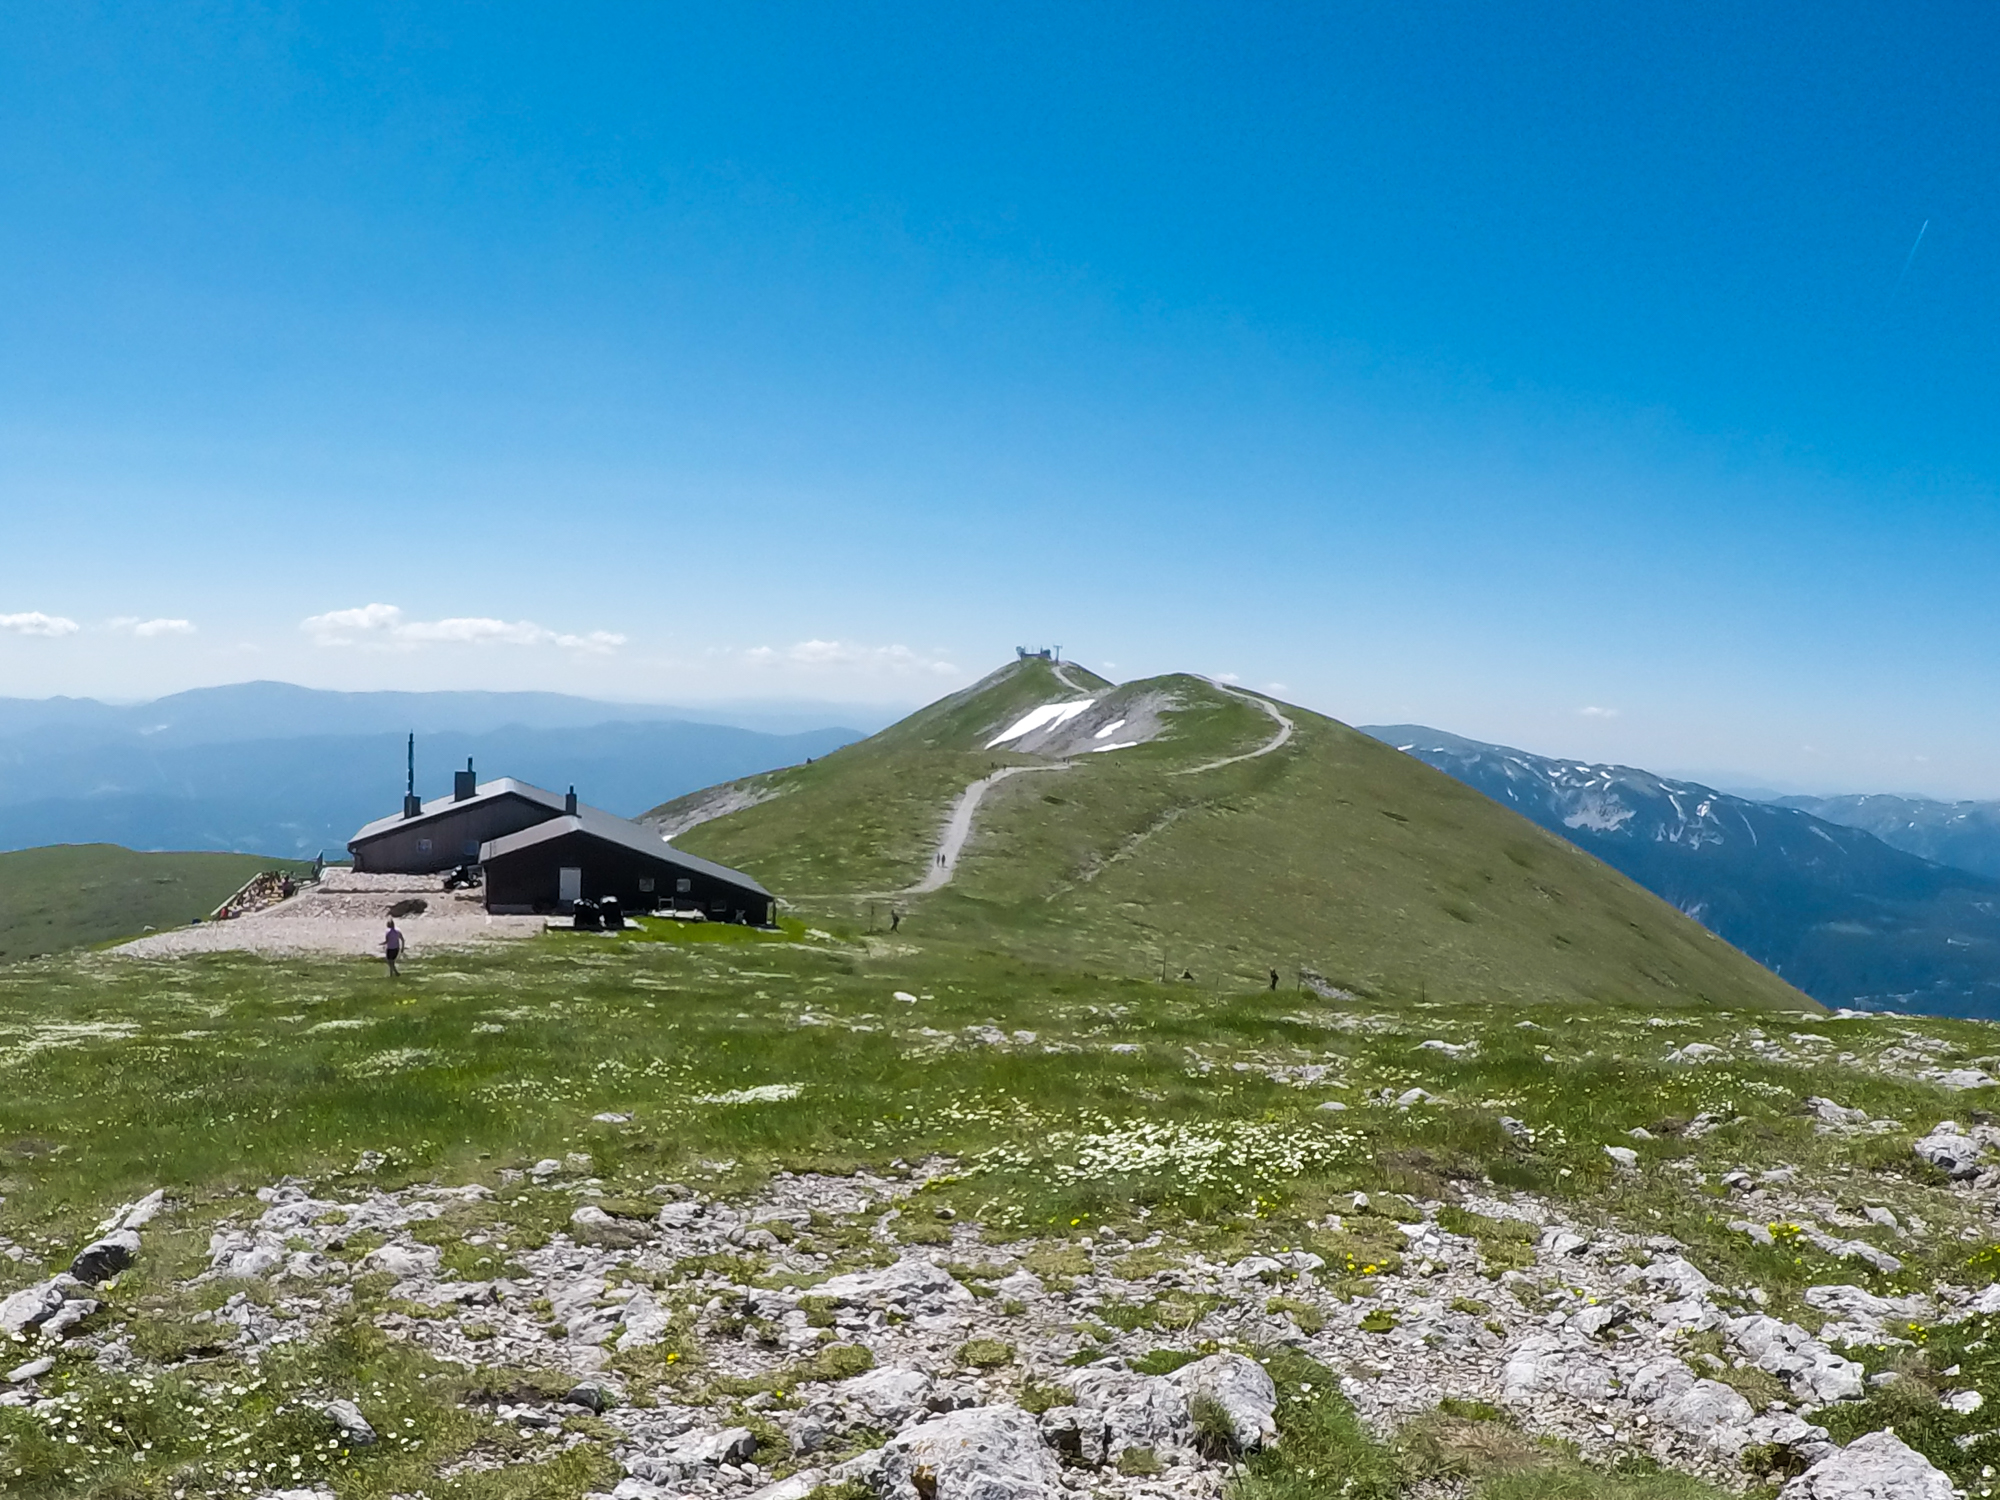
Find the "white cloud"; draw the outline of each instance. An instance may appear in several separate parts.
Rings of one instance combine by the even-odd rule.
[[[1616,718],[1619,714],[1619,709],[1596,706],[1586,706],[1576,710],[1580,716],[1598,718]]]
[[[108,628],[117,631],[126,632],[138,638],[153,638],[172,635],[191,635],[197,632],[193,623],[185,619],[173,618],[159,618],[144,620],[134,617],[118,617],[108,621]]]
[[[34,611],[21,613],[0,614],[0,631],[7,631],[26,636],[53,638],[76,634],[81,628],[75,620]]]
[[[779,650],[766,646],[749,649],[743,656],[751,665],[762,667],[786,667],[814,671],[845,671],[902,676],[956,677],[960,670],[940,653],[922,653],[902,645],[868,646],[847,642],[812,639]]]
[[[434,644],[545,646],[595,653],[607,653],[626,643],[625,635],[599,630],[581,634],[561,633],[528,621],[509,621],[485,617],[454,617],[431,621],[409,620],[398,606],[372,602],[362,607],[332,611],[306,618],[299,627],[318,645],[410,650]]]

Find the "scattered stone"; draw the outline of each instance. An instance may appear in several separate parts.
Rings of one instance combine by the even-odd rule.
[[[364,1258],[362,1264],[364,1269],[389,1273],[403,1280],[429,1275],[436,1271],[441,1261],[441,1254],[436,1248],[428,1246],[408,1246],[391,1244],[379,1247]]]
[[[1617,1168],[1628,1171],[1636,1171],[1638,1167],[1638,1154],[1633,1148],[1611,1145],[1602,1147],[1606,1156],[1610,1158]]]
[[[0,1302],[0,1336],[21,1339],[29,1332],[39,1328],[59,1311],[65,1301],[64,1278],[53,1279],[18,1290]]]
[[[99,1224],[95,1232],[100,1236],[107,1236],[121,1230],[137,1230],[148,1224],[164,1207],[164,1191],[156,1189],[135,1202],[126,1205]]]
[[[1995,1080],[1984,1071],[1976,1068],[1960,1068],[1956,1069],[1933,1069],[1921,1071],[1918,1076],[1943,1088],[1954,1091],[1965,1091],[1994,1086]]]
[[[74,1259],[69,1272],[80,1281],[94,1285],[104,1282],[132,1265],[140,1249],[140,1236],[133,1229],[118,1229],[86,1246]]]
[[[1960,1415],[1969,1415],[1981,1409],[1985,1403],[1985,1399],[1981,1393],[1975,1390],[1966,1389],[1948,1392],[1941,1399],[1940,1404],[1946,1409]]]
[[[1669,1053],[1666,1061],[1680,1063],[1696,1063],[1723,1055],[1723,1051],[1720,1047],[1698,1041],[1689,1043]]]
[[[617,1318],[622,1328],[616,1345],[620,1350],[657,1344],[665,1337],[670,1325],[670,1316],[649,1291],[642,1289],[634,1292]]]
[[[327,1401],[321,1408],[326,1417],[333,1423],[347,1442],[358,1447],[373,1446],[377,1441],[377,1434],[355,1403],[344,1398]]]
[[[1267,1371],[1255,1361],[1241,1355],[1224,1353],[1193,1361],[1166,1378],[1181,1390],[1190,1405],[1203,1400],[1212,1402],[1230,1424],[1239,1452],[1249,1452],[1277,1441],[1274,1415],[1277,1397],[1275,1386]]]
[[[1804,1104],[1807,1111],[1813,1114],[1822,1125],[1839,1128],[1856,1128],[1867,1125],[1869,1117],[1865,1110],[1843,1106],[1828,1098],[1815,1096],[1805,1099]]]
[[[1979,1142],[1966,1134],[1955,1120],[1946,1120],[1939,1123],[1930,1134],[1916,1141],[1912,1148],[1916,1156],[1958,1181],[1977,1175],[1983,1150]]]
[[[973,1295],[940,1266],[930,1261],[912,1256],[880,1270],[850,1273],[834,1277],[813,1289],[814,1295],[845,1305],[891,1304],[909,1310],[933,1310],[949,1304],[973,1302]]]
[[[602,1386],[586,1383],[581,1383],[572,1388],[563,1398],[564,1404],[581,1408],[599,1415],[614,1404],[611,1394]]]
[[[19,1384],[36,1379],[52,1371],[55,1362],[53,1356],[46,1355],[26,1362],[8,1371],[4,1378],[10,1383]]]
[[[45,1339],[58,1340],[65,1338],[71,1329],[99,1310],[102,1304],[96,1300],[87,1298],[72,1298],[65,1301],[60,1308],[41,1325],[40,1333]]]
[[[570,1218],[570,1235],[580,1243],[612,1248],[630,1248],[644,1242],[649,1230],[644,1223],[617,1218],[594,1204],[587,1204],[575,1209]]]
[[[1865,1390],[1862,1365],[1837,1355],[1798,1326],[1764,1315],[1729,1320],[1724,1328],[1750,1364],[1786,1380],[1797,1397],[1821,1403],[1861,1396]]]

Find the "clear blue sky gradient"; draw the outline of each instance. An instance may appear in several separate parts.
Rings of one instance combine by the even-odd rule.
[[[24,6],[0,36],[0,611],[75,621],[58,637],[0,628],[0,693],[136,695],[260,675],[334,686],[539,686],[658,701],[781,695],[913,702],[969,680],[1025,642],[1054,642],[1117,677],[1180,669],[1233,674],[1354,722],[1415,719],[1546,750],[1804,787],[2000,795],[2000,512],[2000,14],[1985,5],[1223,5],[369,6]],[[499,619],[518,639],[479,645],[300,626],[375,601],[414,621]],[[135,636],[130,619],[191,622]]]

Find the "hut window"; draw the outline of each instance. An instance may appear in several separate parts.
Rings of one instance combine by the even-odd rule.
[[[432,840],[428,838],[422,838],[418,840],[417,849],[420,854],[428,854],[432,852],[433,846]]]
[[[655,880],[651,877],[643,877],[638,880],[638,890],[643,893],[652,893],[655,889]]]

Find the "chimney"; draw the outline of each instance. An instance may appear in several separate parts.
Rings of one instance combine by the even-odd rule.
[[[465,771],[454,772],[454,784],[453,797],[454,801],[462,801],[473,797],[476,792],[476,782],[472,760],[469,756]]]
[[[565,814],[571,816],[576,816],[578,812],[578,796],[573,784],[569,789],[565,798]]]
[[[407,769],[406,792],[403,802],[403,816],[409,818],[420,816],[422,809],[421,799],[414,793],[414,732],[409,735],[407,746]]]

